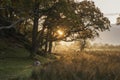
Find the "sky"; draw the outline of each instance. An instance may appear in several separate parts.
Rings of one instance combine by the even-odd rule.
[[[110,26],[113,26],[109,29],[111,30],[109,31],[100,32],[100,37],[96,38],[95,40],[91,41],[92,45],[94,43],[99,43],[106,44],[107,42],[107,44],[120,45],[120,35],[119,37],[120,33],[120,25],[117,25],[113,24]]]
[[[111,23],[111,24],[115,24],[116,22],[116,18],[119,16],[120,12],[120,0],[92,0],[94,1],[96,6],[100,8],[101,12],[104,12],[102,13],[107,14],[104,16],[108,17]],[[112,25],[112,28],[111,26],[110,31],[107,31],[100,33],[100,37],[95,40],[94,43],[107,43],[111,44],[118,45],[120,44],[120,39],[119,35],[120,31],[120,25]],[[115,13],[119,13],[115,15],[107,15],[108,14],[114,14]]]
[[[106,18],[107,16],[111,22],[111,24],[115,24],[116,22],[116,18],[119,16],[120,12],[120,0],[88,0],[90,1],[94,1],[97,8],[98,7],[101,11],[101,12],[105,14]],[[110,14],[114,14],[115,12],[116,15],[107,15]],[[79,1],[84,1],[82,0],[76,0]],[[116,14],[116,13],[117,13],[118,14]]]
[[[103,14],[104,12],[104,16],[108,17],[109,21],[110,19],[111,24],[115,24],[111,26],[113,27],[110,28],[110,31],[101,32],[100,35],[100,37],[95,39],[95,40],[91,42],[93,43],[103,43],[103,44],[107,43],[115,45],[120,45],[120,36],[119,38],[120,30],[120,25],[115,25],[116,23],[116,18],[119,17],[120,11],[120,0],[91,0],[94,1],[96,6],[100,9]],[[113,15],[107,15],[109,14],[115,14]],[[80,0],[78,1],[82,1],[84,0]]]
[[[104,12],[102,13],[107,14],[104,16],[108,17],[112,24],[116,23],[116,18],[119,16],[120,12],[120,0],[92,0],[94,1],[96,6],[99,8],[100,8],[101,12]],[[116,15],[106,15],[108,14],[115,14],[113,13],[117,13]]]

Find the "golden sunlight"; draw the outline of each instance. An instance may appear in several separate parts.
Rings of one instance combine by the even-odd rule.
[[[58,30],[57,33],[61,36],[65,33],[61,30]]]
[[[60,44],[65,46],[69,46],[70,47],[73,43],[74,45],[74,41],[70,42],[60,41]]]

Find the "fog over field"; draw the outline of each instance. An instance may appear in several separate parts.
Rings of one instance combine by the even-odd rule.
[[[94,43],[103,43],[103,44],[107,43],[115,45],[119,45],[120,43],[120,25],[113,24],[110,26],[113,26],[109,29],[111,30],[109,31],[100,32],[100,37],[97,38],[93,41],[91,42]]]

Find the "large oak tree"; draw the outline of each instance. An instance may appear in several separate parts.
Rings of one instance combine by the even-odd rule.
[[[51,53],[52,47],[52,42],[59,40],[70,41],[83,39],[84,40],[93,38],[99,35],[99,31],[102,31],[109,30],[110,24],[109,20],[105,17],[104,16],[102,12],[100,11],[98,7],[96,7],[93,1],[89,1],[85,0],[80,2],[76,2],[73,0],[15,0],[17,1],[11,0],[2,0],[2,2],[0,6],[0,18],[1,22],[0,25],[0,29],[6,28],[10,28],[17,25],[19,23],[24,24],[28,23],[32,25],[32,31],[27,33],[32,33],[31,42],[31,56],[33,56],[38,52],[36,51],[44,49],[45,54],[47,52]],[[61,36],[59,35],[58,30],[61,30],[64,34]],[[3,24],[5,23],[9,24],[7,25]],[[25,29],[27,28],[22,28]]]

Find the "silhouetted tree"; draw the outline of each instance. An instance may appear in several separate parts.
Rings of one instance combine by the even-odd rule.
[[[30,37],[32,45],[31,46],[31,55],[32,57],[40,50],[44,51],[44,53],[51,53],[52,47],[52,43],[55,41],[59,40],[70,41],[79,40],[83,39],[84,41],[84,46],[85,44],[85,40],[88,39],[92,39],[97,36],[99,36],[99,31],[102,31],[109,30],[110,25],[110,21],[105,17],[104,17],[102,12],[96,7],[93,1],[89,1],[85,0],[80,2],[76,2],[73,0],[19,0],[14,2],[14,0],[5,0],[1,3],[0,8],[1,9],[3,9],[0,14],[1,14],[0,19],[0,21],[3,16],[5,20],[8,21],[7,18],[13,22],[10,22],[10,25],[6,26],[6,28],[8,28],[15,27],[18,23],[23,24],[28,24],[30,23],[32,27],[32,31],[30,33],[32,32],[32,37]],[[63,33],[61,36],[58,32],[58,30],[61,30]],[[0,29],[1,29],[5,28],[5,25],[1,26],[0,25]],[[4,1],[8,1],[7,3]]]

